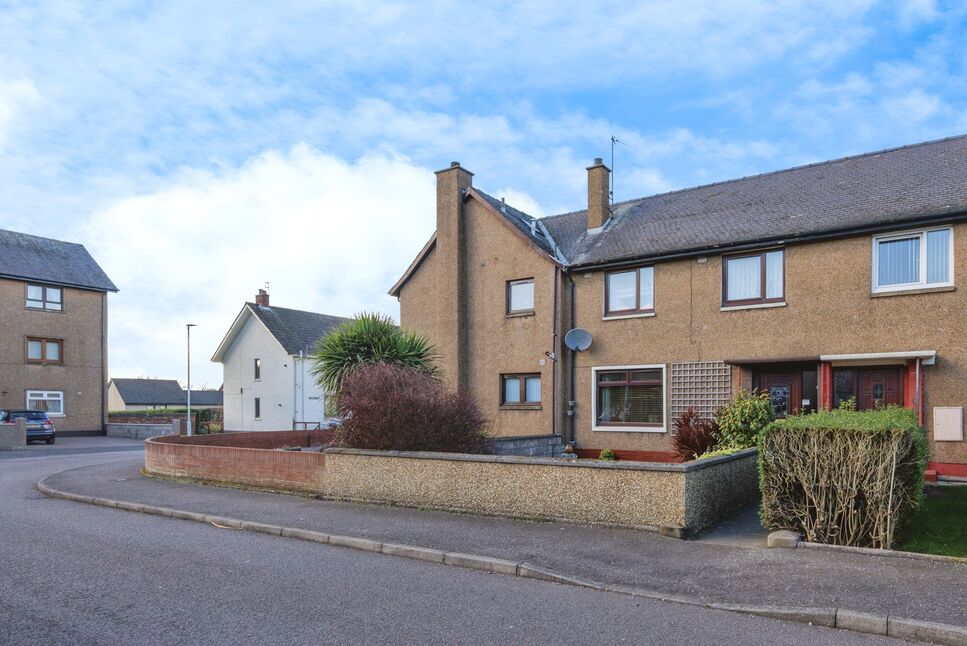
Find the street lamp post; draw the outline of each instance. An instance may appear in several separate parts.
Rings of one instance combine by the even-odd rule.
[[[192,436],[191,405],[191,392],[190,369],[190,332],[191,328],[197,325],[192,323],[186,323],[187,339],[187,389],[186,387],[187,400],[186,431],[188,436]]]

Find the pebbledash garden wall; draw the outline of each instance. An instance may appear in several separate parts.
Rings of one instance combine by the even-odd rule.
[[[277,450],[283,446],[312,447],[331,441],[328,431],[227,433],[205,436],[168,436],[149,439],[145,445],[145,470],[147,474],[310,494],[328,498],[535,519],[558,520],[662,530],[677,536],[701,531],[756,498],[758,478],[755,448],[728,456],[685,463],[615,462],[520,456],[378,451],[335,448],[307,451]]]

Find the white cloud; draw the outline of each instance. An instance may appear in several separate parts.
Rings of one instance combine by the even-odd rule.
[[[217,173],[186,171],[169,187],[149,194],[122,199],[95,213],[86,229],[86,240],[93,255],[118,285],[121,293],[110,297],[111,375],[120,376],[151,374],[180,378],[184,373],[185,322],[193,322],[193,376],[215,387],[221,383],[220,367],[207,362],[244,301],[251,301],[257,289],[269,280],[273,304],[345,316],[374,308],[396,316],[396,303],[386,292],[433,230],[434,175],[402,158],[373,155],[350,164],[303,145],[287,153],[268,152],[237,168]]]
[[[899,124],[911,125],[917,125],[929,119],[942,112],[947,112],[947,105],[937,96],[918,88],[900,96],[891,98],[884,101],[885,113]]]
[[[900,0],[898,4],[898,11],[901,26],[907,29],[914,27],[922,23],[930,22],[936,19],[939,14],[935,0]]]
[[[32,81],[24,76],[13,77],[0,74],[0,151],[2,151],[6,140],[9,136],[18,112],[22,112],[40,100],[40,94]]]

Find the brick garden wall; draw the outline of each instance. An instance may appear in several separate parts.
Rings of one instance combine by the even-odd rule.
[[[218,483],[227,483],[274,490],[318,493],[321,489],[326,454],[316,451],[280,451],[275,449],[285,446],[307,447],[328,444],[331,440],[331,431],[283,431],[279,432],[253,432],[187,436],[169,436],[154,438],[145,442],[145,471],[150,474],[174,477],[182,477]]]

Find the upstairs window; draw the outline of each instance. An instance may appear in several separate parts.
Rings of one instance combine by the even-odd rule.
[[[261,417],[261,399],[258,397],[254,397],[254,419],[259,420]]]
[[[533,314],[534,310],[534,282],[533,278],[508,281],[506,291],[507,315]]]
[[[260,358],[254,358],[254,380],[259,381],[261,378],[261,362]]]
[[[26,337],[26,363],[39,364],[63,364],[63,341],[58,339],[53,339]]]
[[[28,284],[26,294],[26,307],[30,309],[36,309],[52,311],[62,311],[63,307],[63,290],[58,287],[53,287],[35,284]]]
[[[784,281],[784,250],[780,249],[738,256],[728,256],[723,258],[723,306],[736,306],[780,303],[785,300]]]
[[[536,374],[506,374],[501,376],[501,406],[523,406],[540,405],[541,401],[541,375]]]
[[[654,267],[650,266],[627,270],[623,270],[610,272],[605,275],[605,316],[612,316],[631,315],[654,312]]]
[[[875,237],[873,247],[873,292],[899,291],[912,289],[949,286],[953,285],[953,237],[951,228],[943,228],[892,235]]]

